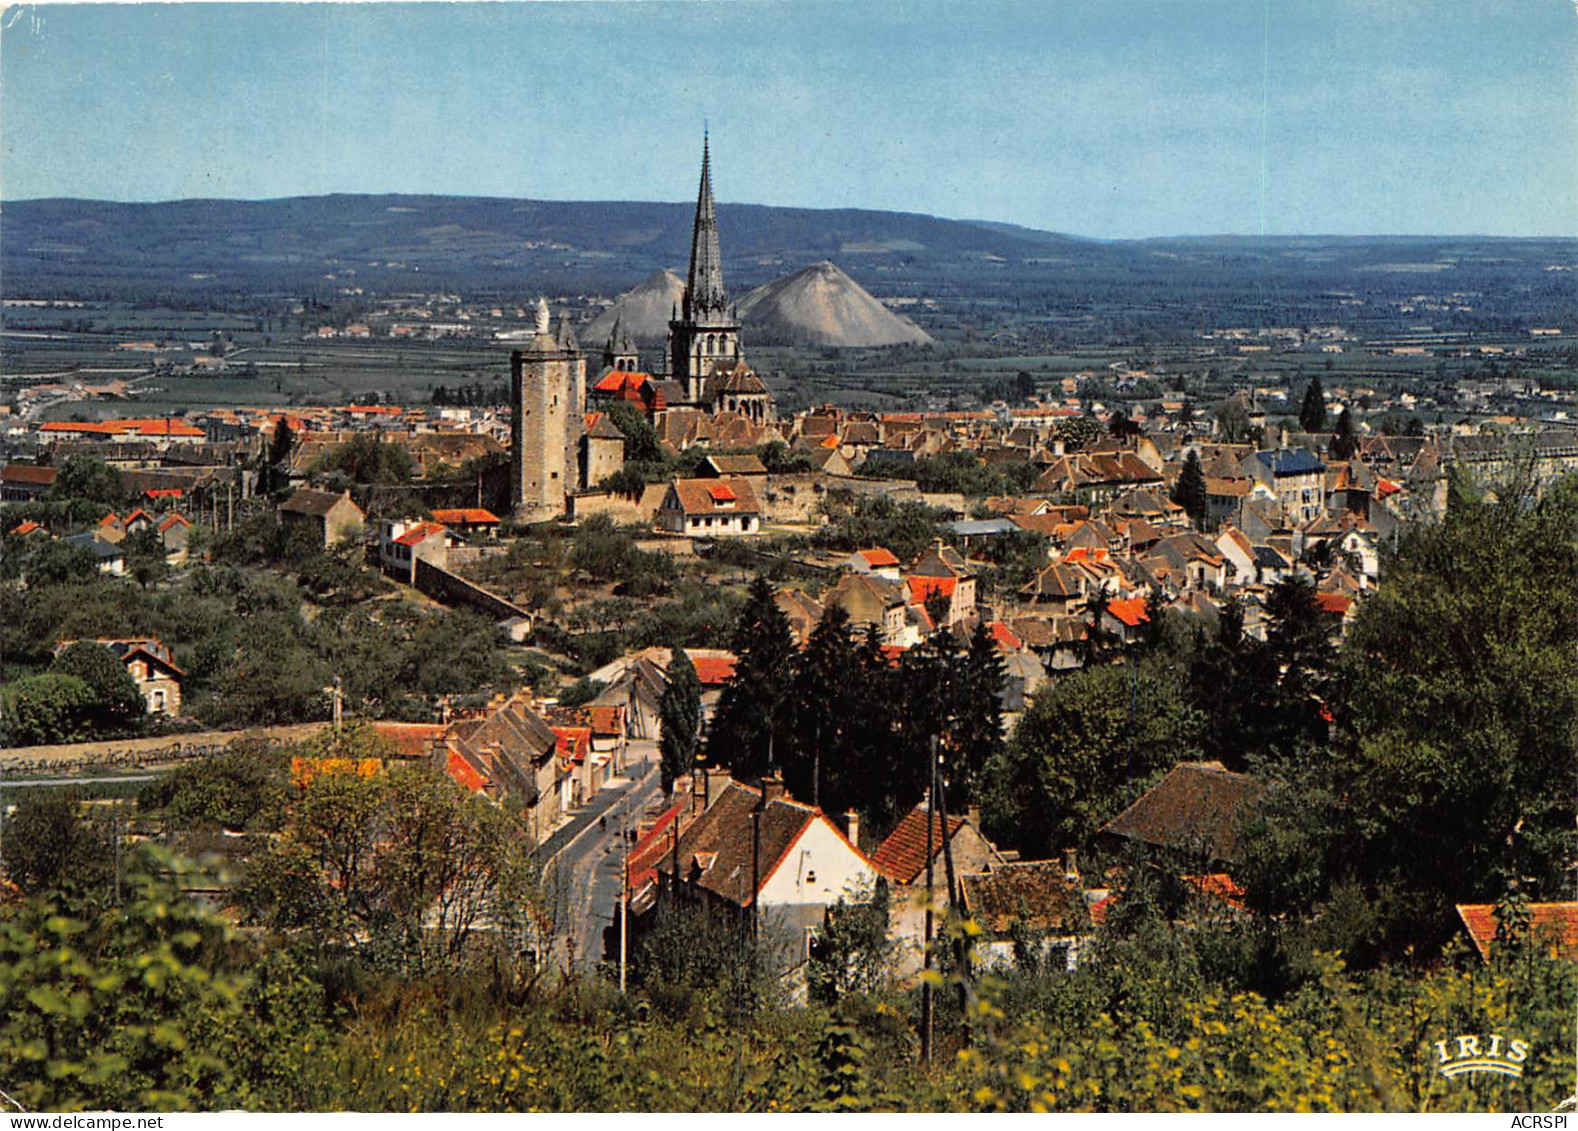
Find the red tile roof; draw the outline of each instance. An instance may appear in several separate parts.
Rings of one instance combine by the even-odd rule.
[[[1137,627],[1141,624],[1149,622],[1148,601],[1143,597],[1109,601],[1107,609],[1114,617],[1129,627]]]
[[[732,656],[726,657],[697,656],[688,652],[700,682],[705,687],[722,685],[735,675],[736,658]]]
[[[1578,962],[1578,902],[1528,904],[1532,939],[1547,946],[1549,957]],[[1495,939],[1497,925],[1494,904],[1457,905],[1456,910],[1481,958],[1488,962],[1490,945]]]
[[[1218,898],[1229,906],[1239,910],[1245,910],[1244,897],[1246,892],[1228,873],[1206,873],[1208,874],[1185,875],[1181,878],[1202,894]]]
[[[43,529],[42,524],[32,520],[28,520],[14,528],[8,533],[18,536],[24,536]]]
[[[992,621],[988,627],[988,631],[994,643],[1004,651],[1013,652],[1020,651],[1023,647],[1023,641],[1001,621]]]
[[[89,434],[102,435],[117,435],[121,432],[120,428],[104,423],[70,422],[46,422],[40,426],[40,432]]]
[[[446,528],[442,524],[422,522],[415,525],[394,540],[397,544],[409,546],[419,544],[435,534],[444,532]]]
[[[19,484],[23,483],[45,486],[52,485],[59,473],[59,468],[38,466],[23,464],[6,464],[0,472],[0,481]]]
[[[584,762],[590,749],[592,731],[589,727],[567,726],[557,726],[552,728],[557,739],[557,751],[562,765],[579,764]]]
[[[105,426],[123,433],[127,432],[145,436],[179,436],[191,438],[203,437],[207,434],[201,429],[182,421],[171,418],[137,418],[104,421]]]
[[[926,866],[927,818],[930,817],[933,852],[934,856],[943,849],[943,828],[940,815],[930,812],[922,806],[917,806],[905,816],[871,856],[872,863],[881,874],[898,883],[909,885],[917,881]],[[962,817],[949,817],[947,826],[949,839],[955,836],[965,823]]]
[[[178,524],[190,527],[192,523],[182,515],[178,513],[172,513],[161,522],[158,527],[158,532],[162,534]]]
[[[392,746],[399,757],[414,759],[425,756],[432,741],[444,738],[447,728],[439,724],[376,722],[374,726],[377,734]]]
[[[627,863],[627,881],[632,894],[657,877],[656,865],[672,847],[672,827],[687,805],[691,804],[690,798],[684,796],[660,815],[650,830],[640,838],[631,851]]]
[[[446,765],[446,770],[453,779],[469,791],[480,792],[484,790],[487,784],[486,779],[471,766],[457,750],[449,749]]]
[[[937,593],[952,598],[957,585],[957,579],[952,577],[937,578],[931,577],[912,577],[905,579],[909,590],[911,604],[923,605],[928,598]]]
[[[434,509],[432,513],[435,521],[447,525],[497,524],[501,521],[499,517],[485,508],[451,508],[449,509]]]
[[[760,507],[748,481],[741,478],[724,481],[712,479],[676,479],[671,482],[671,487],[684,513],[708,515],[716,513],[760,513]],[[721,512],[716,509],[730,503],[737,504]]]
[[[603,736],[623,736],[625,729],[624,706],[619,705],[611,706],[591,706],[585,709],[588,722],[594,735]]]
[[[1344,594],[1332,593],[1318,593],[1315,598],[1315,602],[1320,611],[1333,615],[1340,616],[1345,615],[1353,603],[1353,598]]]
[[[898,566],[900,563],[896,556],[886,549],[878,547],[859,551],[860,555],[871,568],[882,568]]]
[[[605,393],[619,393],[629,390],[634,391],[652,379],[649,374],[638,372],[617,370],[610,372],[597,381],[593,387],[595,391]]]

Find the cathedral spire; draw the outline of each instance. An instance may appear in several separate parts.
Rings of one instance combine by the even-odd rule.
[[[726,310],[727,298],[723,282],[715,206],[710,177],[710,141],[704,131],[703,160],[693,232],[690,264],[685,295],[688,319],[720,314]]]

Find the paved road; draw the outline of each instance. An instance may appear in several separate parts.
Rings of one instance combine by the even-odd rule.
[[[559,959],[568,961],[573,951],[574,968],[587,971],[603,958],[603,931],[616,918],[622,885],[620,873],[624,855],[620,838],[627,821],[630,827],[658,791],[660,783],[655,742],[638,740],[630,745],[632,763],[625,776],[631,780],[603,788],[573,822],[554,834],[544,846],[551,858],[549,882],[557,892],[559,940],[563,946]]]

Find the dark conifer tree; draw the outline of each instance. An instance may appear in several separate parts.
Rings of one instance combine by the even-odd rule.
[[[886,832],[897,819],[905,791],[897,789],[895,774],[899,762],[895,734],[903,684],[883,649],[879,628],[870,625],[855,650],[855,677],[848,701],[849,727],[848,743],[853,767],[849,783],[850,807],[860,811],[871,830]]]
[[[776,604],[770,584],[760,576],[751,585],[731,642],[737,658],[735,672],[723,689],[708,741],[708,757],[742,780],[755,781],[782,765],[792,733],[788,698],[791,687],[796,649],[787,618]]]
[[[1207,527],[1209,504],[1207,486],[1198,452],[1192,449],[1186,457],[1181,473],[1172,493],[1172,501],[1182,506],[1197,529],[1203,530]]]
[[[1302,428],[1306,433],[1316,433],[1324,430],[1326,423],[1326,411],[1323,391],[1320,379],[1317,374],[1306,388],[1299,415],[1299,421]]]
[[[1332,456],[1339,461],[1346,461],[1351,459],[1357,449],[1358,442],[1348,408],[1343,408],[1336,419],[1334,436],[1330,448]]]
[[[960,658],[963,677],[956,681],[955,722],[955,764],[950,775],[949,798],[951,804],[962,808],[975,802],[985,767],[1000,754],[1004,746],[1002,696],[1006,679],[1006,670],[998,648],[983,620],[979,622],[970,639],[968,649]]]
[[[1331,638],[1336,623],[1319,605],[1313,582],[1303,577],[1286,577],[1272,588],[1267,599],[1268,628],[1266,650],[1271,670],[1279,673],[1275,730],[1270,738],[1275,754],[1285,759],[1297,756],[1325,743],[1329,717],[1325,702],[1328,697],[1336,654]]]
[[[853,743],[853,720],[859,707],[859,661],[846,610],[836,605],[828,609],[798,658],[791,697],[794,743],[782,760],[786,787],[800,801],[819,805],[829,812],[840,813],[861,803],[856,780],[863,770]]]
[[[662,788],[667,793],[672,793],[675,782],[691,771],[695,764],[700,741],[701,709],[701,686],[693,664],[685,650],[677,646],[672,649],[672,658],[667,671],[668,682],[660,699],[659,712],[661,723],[660,750],[661,756],[660,771]]]

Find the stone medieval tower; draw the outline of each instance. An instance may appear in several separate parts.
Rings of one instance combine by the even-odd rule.
[[[539,299],[535,333],[525,347],[512,352],[512,394],[511,499],[517,519],[548,519],[565,512],[567,495],[574,490],[573,471],[577,465],[576,448],[584,426],[583,407],[586,361],[566,321],[561,321],[558,333],[552,332],[546,300]]]

